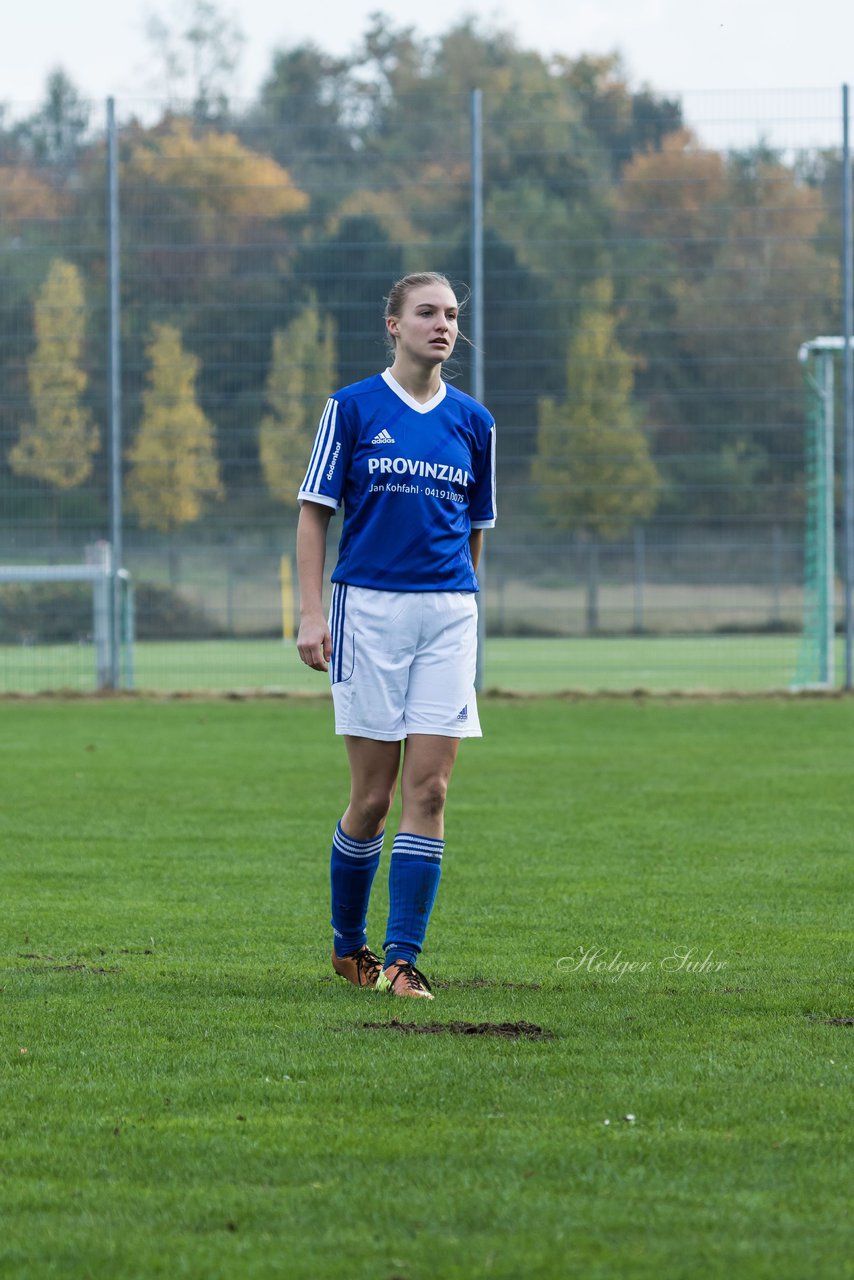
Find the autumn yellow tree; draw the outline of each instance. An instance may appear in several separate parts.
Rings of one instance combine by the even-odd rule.
[[[231,232],[240,235],[242,224],[260,218],[270,221],[306,211],[310,198],[294,184],[288,172],[271,158],[244,146],[234,134],[207,129],[198,133],[185,118],[172,118],[156,129],[139,135],[133,145],[122,177],[135,192],[138,209],[190,219],[195,236],[204,243],[215,238],[224,218],[228,219]]]
[[[666,136],[660,146],[637,154],[626,168],[616,196],[621,231],[625,234],[666,248],[683,267],[696,271],[709,267],[720,241],[726,215],[727,178],[723,156],[719,152],[703,147],[692,131],[683,128]]]
[[[305,471],[319,414],[333,384],[336,362],[334,320],[321,317],[316,300],[313,296],[307,305],[285,329],[274,331],[271,364],[266,386],[266,396],[271,412],[262,419],[259,430],[260,459],[265,479],[271,493],[282,502],[292,503]]]
[[[99,433],[89,410],[81,401],[89,379],[81,363],[84,353],[86,314],[83,286],[78,268],[67,260],[55,259],[34,304],[35,350],[28,364],[28,379],[34,416],[22,424],[18,443],[9,452],[9,463],[14,472],[41,480],[59,490],[72,489],[88,479],[92,472],[92,458],[99,448]]]
[[[131,465],[126,490],[129,507],[137,513],[140,525],[171,534],[184,525],[198,520],[208,502],[225,497],[216,455],[214,426],[204,414],[196,399],[196,379],[201,361],[183,348],[180,329],[170,324],[154,324],[146,351],[149,366],[142,398],[143,413],[136,439],[127,456]]]
[[[635,360],[617,343],[612,281],[602,277],[583,291],[579,322],[567,349],[567,400],[539,399],[537,451],[532,463],[532,479],[539,488],[545,515],[554,528],[578,530],[588,546],[587,603],[587,630],[594,633],[598,628],[598,543],[624,536],[636,523],[648,518],[657,506],[659,477],[632,398]]]
[[[714,260],[714,269],[697,280],[687,279],[681,291],[678,319],[686,348],[692,356],[710,358],[724,370],[728,387],[756,394],[758,372],[765,393],[778,397],[777,420],[785,420],[787,408],[794,402],[800,415],[801,370],[790,353],[797,352],[804,333],[815,334],[827,320],[827,288],[836,297],[835,267],[825,268],[818,237],[826,214],[819,191],[800,180],[795,172],[772,155],[735,159],[730,166],[730,203],[735,211]],[[744,359],[747,346],[752,359]]]
[[[57,218],[68,204],[67,198],[48,182],[30,165],[20,162],[16,164],[0,164],[0,220],[4,235],[19,234],[29,220]]]

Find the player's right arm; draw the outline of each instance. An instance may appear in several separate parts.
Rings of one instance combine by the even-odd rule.
[[[327,671],[331,652],[331,637],[322,602],[322,589],[328,527],[333,511],[331,507],[304,500],[300,512],[297,532],[296,553],[300,598],[300,624],[297,643],[300,659],[314,670]]]
[[[327,671],[332,648],[330,634],[322,603],[322,588],[328,526],[332,514],[340,505],[350,453],[350,433],[337,399],[333,396],[327,402],[320,419],[307,471],[298,494],[301,506],[297,535],[297,565],[300,593],[300,625],[297,643],[300,659],[315,670]]]

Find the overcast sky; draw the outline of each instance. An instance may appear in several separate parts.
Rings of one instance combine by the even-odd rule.
[[[269,68],[273,50],[309,40],[334,53],[347,52],[358,40],[372,11],[388,13],[396,26],[411,25],[425,36],[442,32],[468,14],[513,32],[524,46],[571,57],[620,49],[634,84],[649,82],[658,92],[689,92],[685,107],[718,100],[699,90],[837,89],[842,82],[854,80],[854,0],[821,0],[814,11],[793,0],[569,0],[504,0],[497,4],[462,4],[452,0],[393,0],[336,0],[286,5],[264,0],[220,0],[219,9],[235,19],[247,38],[234,96],[251,98]],[[154,13],[171,22],[184,0],[4,0],[0,32],[0,102],[22,105],[40,100],[47,71],[60,64],[83,93],[94,98],[151,96],[152,59],[145,33],[147,15]],[[778,111],[791,110],[793,101],[814,114],[816,101],[835,105],[838,95],[788,98]],[[755,110],[727,94],[727,109]],[[776,109],[766,93],[761,108]],[[699,108],[702,114],[718,110],[715,105]]]

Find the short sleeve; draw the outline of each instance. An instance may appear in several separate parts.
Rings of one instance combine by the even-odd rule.
[[[299,491],[298,498],[300,502],[309,501],[337,509],[340,504],[344,486],[350,449],[345,419],[338,401],[331,397],[327,402],[319,423],[308,468]]]
[[[495,525],[497,513],[496,494],[495,439],[496,430],[493,422],[475,464],[476,468],[474,481],[470,496],[469,511],[471,529],[490,528]]]

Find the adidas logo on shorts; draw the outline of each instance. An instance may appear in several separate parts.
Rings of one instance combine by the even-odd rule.
[[[396,443],[394,439],[385,428],[372,439],[371,444],[373,445],[392,444]]]
[[[457,721],[466,722],[468,717],[467,704],[466,704],[456,717]]]

